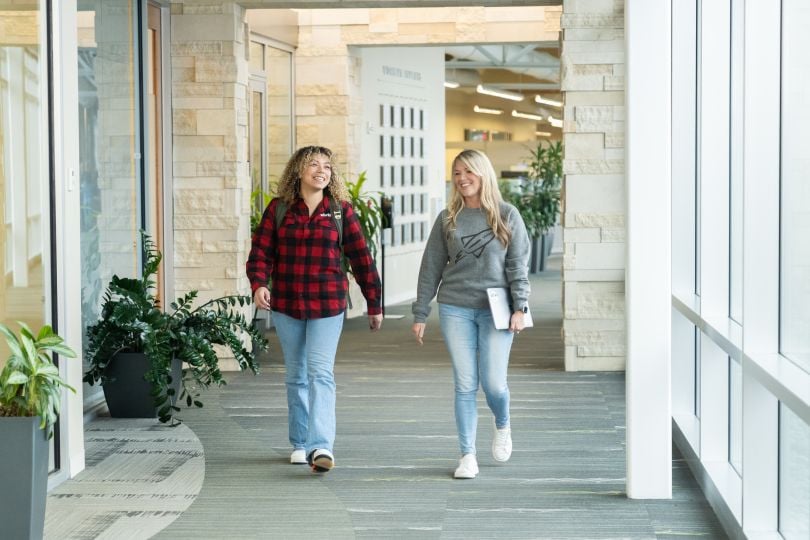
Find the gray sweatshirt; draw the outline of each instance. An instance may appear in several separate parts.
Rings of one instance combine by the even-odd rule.
[[[530,244],[523,220],[516,207],[502,201],[500,210],[511,233],[510,244],[505,247],[495,236],[486,219],[485,211],[478,208],[463,208],[457,216],[455,229],[448,242],[443,223],[447,212],[443,210],[437,218],[432,229],[422,258],[417,287],[417,300],[411,305],[415,322],[424,322],[431,311],[430,303],[438,291],[438,302],[455,306],[482,309],[488,307],[486,288],[491,287],[505,287],[511,290],[513,309],[517,310],[527,305],[530,292],[528,277],[528,264]]]

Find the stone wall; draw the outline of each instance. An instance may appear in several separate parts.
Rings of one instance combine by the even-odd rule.
[[[228,294],[249,294],[250,290],[244,268],[250,246],[249,223],[251,183],[248,166],[248,66],[245,48],[247,32],[244,9],[231,1],[207,4],[178,2],[171,5],[172,124],[174,211],[174,251],[175,291],[178,296],[197,289],[201,300]]]
[[[625,322],[624,299],[625,242],[624,111],[624,0],[564,0],[562,21],[563,41],[561,60],[564,98],[564,206],[562,212],[564,243],[563,277],[564,287],[563,295],[565,359],[566,370],[622,370],[625,365]]]
[[[351,46],[454,44],[492,42],[525,42],[557,40],[559,36],[561,8],[557,7],[476,7],[417,9],[400,8],[378,9],[325,9],[300,12],[298,46],[296,52],[296,109],[298,145],[323,144],[337,152],[342,159],[344,171],[357,172],[360,166],[361,107],[359,100],[358,59]]]

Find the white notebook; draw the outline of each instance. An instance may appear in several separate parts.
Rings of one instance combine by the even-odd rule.
[[[496,329],[508,329],[510,325],[512,311],[510,294],[508,288],[487,288],[487,294],[491,311]],[[529,327],[533,326],[533,322],[530,311],[524,314],[524,326]]]

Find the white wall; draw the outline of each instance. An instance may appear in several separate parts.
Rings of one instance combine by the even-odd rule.
[[[416,279],[424,245],[436,215],[444,207],[445,193],[444,154],[445,140],[444,126],[445,106],[443,49],[434,47],[378,47],[360,49],[362,107],[361,168],[369,173],[366,188],[370,191],[381,191],[395,200],[394,235],[387,235],[384,266],[385,304],[390,305],[407,301],[415,297]],[[403,136],[405,143],[405,155],[400,151]],[[393,155],[390,146],[391,136],[395,141]],[[405,114],[404,127],[401,122],[402,107]],[[402,166],[406,172],[404,183],[401,177]],[[414,126],[410,121],[412,108],[414,112]],[[411,139],[414,143],[414,154],[410,150]],[[395,169],[391,186],[391,167]],[[393,121],[390,114],[392,105],[394,109]],[[411,180],[411,169],[417,177]],[[421,110],[423,123],[418,123]],[[424,185],[420,178],[424,169]],[[381,136],[384,144],[381,157]],[[420,139],[423,152],[420,156]],[[416,205],[411,204],[412,194]],[[410,232],[412,223],[414,235]]]

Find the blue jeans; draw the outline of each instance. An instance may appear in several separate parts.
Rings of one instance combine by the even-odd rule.
[[[285,359],[289,439],[294,449],[304,449],[308,455],[315,449],[333,450],[336,427],[334,365],[336,351],[344,320],[344,314],[320,319],[299,320],[273,310],[272,317]]]
[[[507,384],[507,371],[513,335],[510,331],[496,329],[489,309],[466,308],[439,303],[439,314],[442,331],[453,365],[455,392],[455,415],[461,454],[476,454],[475,445],[477,426],[477,413],[476,396],[480,380],[487,403],[495,418],[496,427],[501,428],[509,426],[509,390]]]

